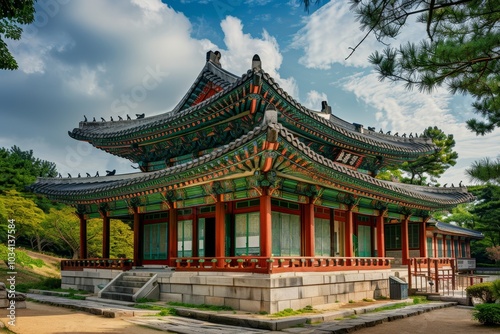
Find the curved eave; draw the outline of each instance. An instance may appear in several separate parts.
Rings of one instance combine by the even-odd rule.
[[[434,225],[435,229],[439,232],[444,232],[445,234],[449,234],[453,235],[466,237],[474,239],[480,240],[484,238],[484,235],[480,232],[473,230],[468,229],[454,225],[441,222],[436,222]]]
[[[411,159],[415,159],[423,155],[434,153],[436,147],[429,138],[407,138],[381,134],[347,122],[333,115],[328,115],[328,118],[322,117],[319,111],[314,111],[305,107],[291,97],[287,92],[283,90],[269,74],[261,71],[262,78],[278,97],[286,101],[287,108],[284,102],[277,106],[282,114],[284,114],[285,126],[291,126],[304,133],[309,133],[314,138],[320,138],[326,135],[331,136],[329,142],[335,142],[349,146],[355,146],[361,152],[369,154],[375,154],[386,151],[394,161],[403,161]],[[301,120],[306,119],[317,125],[310,126]],[[406,155],[408,159],[401,159],[402,154]],[[276,100],[271,102],[276,105]]]
[[[204,68],[188,92],[177,106],[173,110],[157,115],[140,119],[116,121],[114,122],[80,122],[80,127],[68,132],[69,136],[75,139],[88,142],[99,148],[105,144],[94,144],[98,141],[108,141],[111,146],[121,142],[140,141],[142,137],[147,137],[149,133],[153,134],[158,131],[163,130],[171,124],[177,122],[182,122],[182,119],[203,109],[232,90],[245,83],[250,76],[251,72],[246,73],[240,77],[236,77],[228,72],[221,69],[209,62],[208,61]],[[218,78],[223,90],[198,104],[185,109],[181,109],[192,94],[192,90],[196,89],[201,80],[209,74]],[[224,79],[217,76],[217,72],[226,74]]]
[[[38,179],[31,187],[33,192],[44,194],[51,198],[74,204],[79,203],[85,198],[85,202],[94,201],[109,201],[117,198],[122,199],[170,190],[170,187],[187,186],[200,182],[206,182],[227,176],[230,169],[241,163],[236,161],[242,159],[237,150],[243,149],[246,155],[245,159],[250,162],[255,157],[263,153],[263,147],[256,143],[265,141],[268,129],[272,129],[279,133],[278,141],[280,145],[279,153],[295,149],[295,153],[283,156],[296,166],[299,160],[307,160],[306,163],[300,163],[302,171],[305,175],[313,175],[311,181],[327,187],[352,193],[362,197],[395,203],[402,203],[410,207],[426,209],[435,209],[454,206],[458,204],[471,201],[475,198],[464,188],[438,188],[395,183],[376,179],[372,177],[325,158],[311,150],[289,131],[280,124],[271,124],[257,127],[252,131],[237,140],[195,160],[159,171],[92,178],[61,179],[53,178]],[[249,171],[242,169],[232,173],[243,173]],[[179,174],[187,175],[183,180]]]
[[[314,162],[322,165],[336,172],[336,178],[334,181],[348,189],[365,197],[369,197],[389,198],[396,202],[404,202],[410,205],[417,200],[430,209],[437,209],[455,206],[459,204],[473,201],[476,198],[471,194],[467,192],[467,188],[463,187],[442,188],[436,187],[419,186],[408,184],[391,182],[377,179],[341,164],[328,159],[314,152],[289,131],[280,124],[280,135],[290,144],[309,158]],[[313,175],[320,175],[319,171]]]

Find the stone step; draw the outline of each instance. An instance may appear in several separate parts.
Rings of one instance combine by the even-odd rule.
[[[101,298],[108,299],[123,301],[133,302],[133,296],[134,295],[130,294],[115,292],[105,292],[101,293]]]
[[[139,288],[145,285],[145,282],[126,281],[118,280],[114,282],[113,286],[118,286],[135,288]]]
[[[130,287],[118,286],[113,285],[109,287],[109,292],[115,292],[129,294],[133,295],[138,291],[141,289],[139,288]]]
[[[129,275],[125,275],[121,277],[120,280],[127,281],[144,282],[144,283],[148,282],[151,278],[150,276],[139,276]]]

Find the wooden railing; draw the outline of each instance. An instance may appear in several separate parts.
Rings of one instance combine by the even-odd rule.
[[[176,266],[176,270],[181,271],[234,271],[264,273],[295,272],[318,272],[350,270],[390,269],[393,258],[367,257],[361,258],[333,257],[277,257],[269,258],[256,256],[254,257],[182,257],[175,259]]]
[[[479,283],[483,281],[484,276],[469,274],[458,274],[456,268],[456,258],[410,258],[408,268],[408,289],[414,289],[419,292],[430,293],[439,293],[450,294],[456,291],[464,291],[468,286]]]
[[[83,259],[61,260],[61,270],[83,270],[84,268],[105,269],[128,270],[132,269],[132,265],[133,261],[130,259],[123,259],[125,258],[117,259],[90,258],[92,259]]]

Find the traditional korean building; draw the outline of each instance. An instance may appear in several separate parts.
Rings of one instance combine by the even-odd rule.
[[[87,178],[40,178],[31,188],[35,192],[74,206],[80,219],[81,237],[80,260],[62,261],[63,285],[91,289],[101,281],[106,283],[123,271],[132,268],[156,268],[156,297],[165,300],[228,305],[241,310],[274,312],[284,309],[388,295],[387,280],[392,264],[407,264],[409,257],[470,256],[469,241],[480,236],[461,230],[449,230],[427,224],[433,211],[450,209],[474,198],[464,187],[441,188],[411,185],[380,180],[374,177],[382,168],[431,154],[437,149],[430,139],[417,136],[390,136],[355,123],[349,123],[333,115],[327,103],[323,102],[320,110],[309,110],[293,99],[263,70],[258,55],[253,57],[250,71],[238,77],[220,67],[220,52],[208,52],[205,65],[189,90],[173,110],[156,116],[111,122],[82,122],[69,135],[114,155],[128,159],[137,164],[141,171],[137,173]],[[130,263],[122,259],[109,259],[110,218],[133,220],[134,234],[134,256]],[[87,259],[86,238],[86,220],[98,217],[103,219],[103,238],[102,259]],[[443,243],[442,252],[436,252],[438,240]]]

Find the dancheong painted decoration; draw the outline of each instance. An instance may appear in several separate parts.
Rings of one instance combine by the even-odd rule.
[[[482,235],[429,223],[432,211],[449,209],[474,199],[465,187],[428,187],[385,181],[375,178],[380,169],[431,154],[437,149],[430,139],[416,135],[395,136],[340,119],[333,114],[326,101],[316,110],[308,109],[289,96],[262,67],[259,55],[252,58],[250,71],[239,77],[221,68],[220,53],[209,51],[205,65],[191,87],[173,110],[156,116],[107,122],[85,121],[68,133],[72,138],[88,143],[111,154],[130,160],[141,168],[137,173],[81,178],[40,178],[31,187],[32,191],[74,206],[82,227],[80,258],[87,258],[85,223],[89,218],[102,218],[104,226],[113,218],[134,221],[134,265],[167,265],[181,270],[245,270],[253,272],[268,272],[302,270],[334,270],[313,259],[329,258],[348,259],[370,258],[379,266],[390,265],[383,259],[390,257],[404,264],[413,256],[427,257],[443,253],[446,248],[454,255],[469,255],[468,242]],[[300,260],[302,266],[286,265],[278,258]],[[104,239],[102,257],[109,258],[109,240]],[[207,267],[205,260],[216,264]]]

